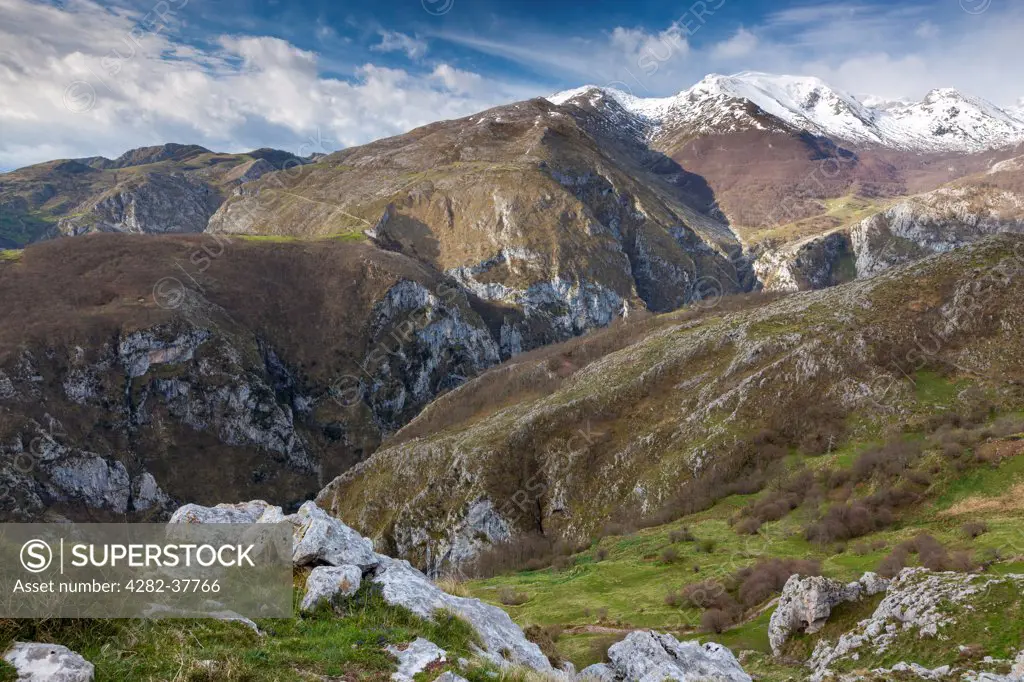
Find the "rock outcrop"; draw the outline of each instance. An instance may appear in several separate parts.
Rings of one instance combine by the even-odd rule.
[[[978,608],[992,608],[982,603],[991,590],[1003,587],[1018,595],[1024,588],[1024,575],[997,575],[932,572],[923,568],[905,568],[892,581],[886,595],[871,616],[834,641],[823,639],[818,641],[808,662],[813,682],[837,678],[832,668],[855,661],[863,662],[888,651],[898,638],[909,636],[920,639],[944,638],[944,630],[955,626],[961,619],[975,618]],[[957,663],[955,647],[949,657]],[[1018,655],[1017,667],[1022,662]]]
[[[91,682],[94,678],[94,666],[77,653],[61,645],[38,643],[14,642],[4,655],[3,659],[17,670],[19,682]]]
[[[593,665],[579,672],[578,680],[600,680],[604,682],[661,682],[665,680],[675,680],[681,682],[751,682],[752,678],[744,670],[728,648],[715,643],[700,644],[697,640],[680,642],[672,636],[651,631],[634,631],[608,649],[610,663]]]
[[[446,593],[407,562],[373,552],[371,543],[339,520],[327,515],[312,502],[305,502],[296,514],[284,515],[279,507],[268,506],[262,500],[207,508],[192,504],[176,511],[173,517],[177,523],[227,522],[243,523],[260,522],[287,522],[293,527],[293,563],[298,567],[315,563],[360,572],[360,583],[368,582],[378,586],[386,602],[409,610],[425,619],[433,618],[439,611],[449,612],[467,621],[476,632],[483,647],[479,652],[481,656],[500,666],[512,663],[545,672],[552,672],[552,666],[538,646],[527,639],[522,631],[502,609],[471,598],[457,597]],[[305,596],[311,602],[318,601],[326,590],[320,588],[339,574],[333,571],[321,573],[313,584],[316,591]]]
[[[844,602],[850,602],[885,591],[889,582],[874,573],[868,572],[858,581],[846,584],[821,576],[808,576],[792,575],[787,581],[769,623],[769,641],[774,654],[779,656],[782,646],[793,632],[817,633],[827,621],[833,608]]]

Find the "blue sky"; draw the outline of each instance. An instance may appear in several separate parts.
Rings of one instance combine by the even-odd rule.
[[[934,0],[930,2],[753,2],[749,0],[543,2],[539,0],[389,0],[385,2],[299,2],[278,0],[68,0],[58,3],[35,0],[0,0],[0,169],[53,158],[118,153],[130,147],[167,141],[194,142],[225,151],[272,145],[301,153],[331,150],[397,133],[433,120],[467,115],[486,107],[588,83],[617,86],[639,96],[669,95],[687,88],[707,74],[754,70],[814,75],[854,95],[920,99],[930,88],[951,86],[1011,107],[1024,95],[1024,71],[1018,67],[1020,36],[1024,35],[1024,0]]]

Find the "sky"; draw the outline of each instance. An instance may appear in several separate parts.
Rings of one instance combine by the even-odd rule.
[[[0,0],[0,169],[10,169],[51,159],[100,155],[114,157],[130,148],[167,142],[196,143],[221,152],[273,147],[301,155],[330,151],[400,133],[431,121],[461,117],[493,106],[588,84],[617,87],[638,96],[663,96],[685,90],[707,74],[750,70],[813,76],[860,97],[921,99],[932,87],[954,87],[1008,108],[1024,104],[1024,70],[1020,66],[1020,43],[1024,33],[1024,0],[932,0],[928,2],[768,2],[748,0],[616,1],[496,0],[119,0]]]

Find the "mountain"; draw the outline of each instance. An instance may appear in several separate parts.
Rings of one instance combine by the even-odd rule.
[[[666,518],[699,511],[728,494],[758,490],[764,473],[783,466],[788,452],[820,453],[847,439],[868,439],[890,427],[913,428],[935,412],[929,397],[916,391],[915,375],[940,372],[1010,411],[1024,406],[1020,389],[1024,373],[1024,309],[1017,303],[1023,237],[1004,235],[826,290],[748,301],[746,307],[678,311],[632,333],[616,329],[488,372],[437,401],[372,456],[335,480],[318,495],[319,503],[397,553],[435,572],[466,562],[492,544],[535,533],[577,545],[612,521]]]
[[[168,144],[131,150],[114,160],[99,157],[53,161],[0,174],[0,240],[14,247],[57,236],[72,236],[93,232],[175,233],[204,231],[210,218],[224,199],[241,185],[268,172],[304,162],[289,154],[273,150],[259,150],[246,154],[217,154],[198,145]]]
[[[0,292],[6,323],[0,327],[0,487],[0,518],[22,521],[59,516],[79,520],[160,518],[180,500],[215,502],[225,496],[267,498],[286,504],[301,501],[376,448],[382,437],[408,421],[433,397],[499,361],[498,344],[459,286],[411,258],[357,241],[288,242],[188,235],[99,234],[49,241],[0,255]]]
[[[381,247],[405,253],[458,280],[466,290],[492,308],[495,334],[500,339],[503,357],[605,325],[632,310],[665,311],[706,296],[748,290],[754,283],[739,242],[715,211],[713,195],[702,180],[633,137],[605,129],[585,112],[537,99],[492,109],[466,118],[432,124],[402,135],[334,153],[292,174],[281,172],[262,177],[228,199],[210,219],[209,232],[310,237],[365,233]]]
[[[748,250],[764,242],[777,246],[832,229],[891,198],[928,191],[1022,152],[1006,145],[1021,141],[1022,124],[986,102],[940,90],[921,103],[878,103],[871,107],[812,78],[747,73],[729,77],[713,75],[673,98],[643,99],[608,88],[583,87],[551,97],[562,105],[607,120],[608,126],[626,131],[704,180],[716,199],[716,208]],[[852,210],[836,210],[836,204],[852,206]]]
[[[818,78],[745,72],[731,76],[710,75],[689,89],[667,98],[641,98],[615,89],[587,86],[550,96],[551,101],[561,104],[583,98],[592,102],[602,93],[612,98],[641,123],[652,141],[671,137],[722,134],[747,130],[804,131],[840,142],[861,146],[877,145],[898,150],[967,153],[1024,143],[1024,120],[982,99],[965,95],[953,89],[934,89],[919,103],[883,103],[879,106],[869,107],[850,95],[832,88]]]
[[[841,227],[803,238],[780,247],[763,250],[753,264],[759,280],[766,290],[790,291],[821,288],[859,277],[870,277],[891,267],[919,259],[931,254],[945,252],[994,234],[1006,232],[1024,233],[1024,157],[1015,157],[995,164],[985,172],[958,180],[933,191],[892,201],[883,209]]]

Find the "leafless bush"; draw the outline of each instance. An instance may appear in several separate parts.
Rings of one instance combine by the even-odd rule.
[[[661,551],[660,559],[664,563],[669,564],[673,563],[678,560],[679,556],[678,550],[672,547],[667,547]]]
[[[962,532],[969,538],[973,539],[989,531],[988,525],[984,522],[968,522],[962,528]]]
[[[504,586],[499,589],[498,594],[499,601],[504,605],[509,606],[518,606],[526,603],[529,599],[528,595],[522,592],[515,591],[512,587]]]
[[[685,527],[680,529],[676,529],[669,532],[668,537],[670,542],[675,543],[695,541],[695,537],[688,528]]]
[[[765,601],[772,595],[781,591],[789,577],[795,574],[807,576],[821,575],[821,567],[819,562],[810,560],[772,558],[760,561],[752,567],[742,569],[735,574],[735,579],[739,584],[737,592],[740,603],[745,607],[749,608]]]
[[[735,621],[729,612],[720,609],[714,608],[705,611],[701,616],[700,624],[703,631],[719,634],[729,628]]]

